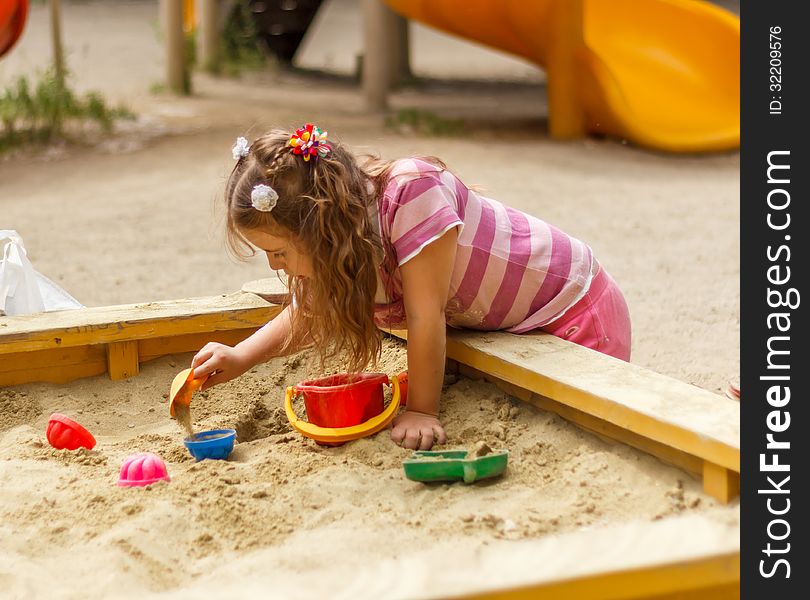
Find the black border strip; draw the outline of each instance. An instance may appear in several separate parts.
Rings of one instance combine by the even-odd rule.
[[[807,492],[806,471],[808,428],[804,355],[802,345],[808,341],[807,325],[802,294],[810,292],[806,286],[808,223],[803,206],[809,202],[808,187],[807,137],[810,133],[807,123],[810,49],[810,22],[801,20],[799,13],[806,3],[793,0],[746,0],[741,7],[741,282],[742,542],[741,582],[743,598],[804,598],[808,592],[807,536]]]

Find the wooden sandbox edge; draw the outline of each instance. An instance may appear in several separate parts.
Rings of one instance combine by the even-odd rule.
[[[244,339],[276,316],[283,309],[251,293],[238,292],[233,294],[148,303],[87,308],[0,318],[0,387],[33,382],[62,383],[107,372],[114,381],[138,375],[140,363],[170,354],[196,351],[209,341],[234,344]]]
[[[730,600],[740,598],[741,583],[740,572],[740,552],[697,557],[690,560],[660,563],[655,565],[601,572],[588,575],[518,587],[450,597],[460,600],[556,600],[563,598],[575,598],[593,600]]]
[[[461,579],[455,586],[457,591],[444,597],[469,600],[544,600],[571,599],[606,600],[730,600],[739,598],[741,581],[740,530],[739,520],[716,519],[706,515],[691,514],[673,516],[649,523],[635,521],[558,534],[539,540],[512,540],[507,543],[495,543],[491,549],[478,549],[472,563],[477,569],[483,584],[468,585]]]
[[[705,492],[723,503],[728,503],[739,495],[740,451],[740,415],[738,402],[680,381],[576,345],[547,334],[518,336],[499,332],[482,333],[448,330],[447,339],[448,368],[469,377],[488,380],[519,399],[555,413],[599,435],[630,445],[702,478]],[[385,332],[407,340],[407,331],[396,330]]]

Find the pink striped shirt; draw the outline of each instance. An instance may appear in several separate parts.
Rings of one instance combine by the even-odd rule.
[[[593,260],[591,250],[587,245],[537,218],[506,206],[469,189],[450,172],[418,159],[397,160],[382,196],[378,201],[380,230],[388,261],[388,269],[383,268],[381,275],[390,303],[376,305],[375,318],[379,326],[396,328],[405,326],[401,278],[398,268],[451,228],[459,227],[458,245],[446,309],[446,321],[450,326],[483,330],[503,330],[520,333],[545,326],[556,319],[585,294],[590,283]]]

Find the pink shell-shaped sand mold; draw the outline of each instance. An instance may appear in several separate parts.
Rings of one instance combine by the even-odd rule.
[[[162,481],[170,481],[165,463],[162,458],[152,453],[145,452],[131,455],[126,458],[123,463],[120,470],[118,485],[126,487],[137,486],[143,486]]]

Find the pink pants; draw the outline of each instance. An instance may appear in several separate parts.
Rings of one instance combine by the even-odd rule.
[[[541,329],[555,336],[626,361],[630,360],[631,338],[631,327],[629,311],[625,300],[617,284],[604,268],[600,266],[585,296],[565,312],[562,317]]]

